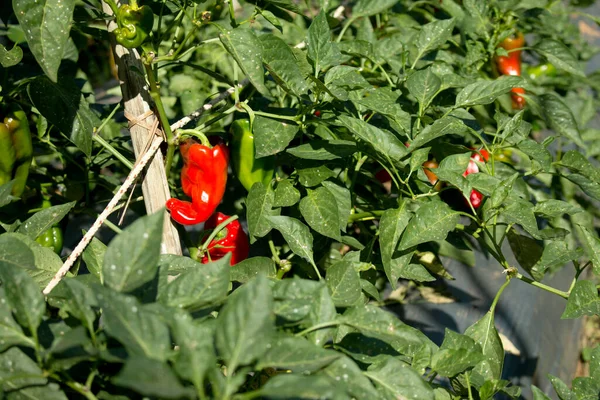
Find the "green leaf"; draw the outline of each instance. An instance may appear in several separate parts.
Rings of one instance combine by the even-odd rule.
[[[553,387],[561,400],[578,400],[576,395],[572,392],[564,382],[558,378],[548,373],[548,378],[549,378]]]
[[[401,354],[407,355],[412,357],[425,346],[433,350],[437,348],[422,332],[405,324],[392,314],[385,311],[378,307],[371,305],[352,307],[346,311],[342,318],[344,324],[359,331],[364,335],[373,338],[386,342]],[[340,342],[343,337],[337,336],[336,342]]]
[[[227,253],[226,256],[218,260],[204,265],[199,263],[194,267],[187,270],[168,283],[164,289],[159,291],[158,300],[163,304],[170,307],[185,308],[189,310],[196,310],[211,305],[217,304],[225,298],[229,290],[229,278],[231,253]]]
[[[17,181],[13,180],[7,183],[0,185],[0,207],[3,207],[8,204],[18,199],[18,197],[12,196],[11,192],[15,182]],[[2,99],[1,95],[0,97],[0,101]]]
[[[321,371],[322,373],[337,381],[342,382],[348,394],[357,399],[380,400],[380,397],[373,385],[354,361],[347,356],[340,354],[341,357],[336,360]]]
[[[595,182],[600,182],[600,170],[596,167],[583,155],[579,151],[570,150],[565,153],[559,162],[560,165],[568,168],[572,171],[576,172]]]
[[[95,295],[91,288],[74,278],[64,278],[49,295],[49,299],[59,303],[61,310],[67,312],[79,320],[86,329],[93,334],[95,331],[94,323],[96,318],[96,314],[90,306],[98,306]]]
[[[55,383],[50,383],[43,386],[34,386],[26,387],[17,391],[11,392],[9,396],[6,397],[10,400],[69,400],[65,393],[61,390],[59,385]]]
[[[3,391],[11,391],[24,388],[28,386],[37,385],[46,385],[47,379],[43,376],[43,372],[38,365],[21,350],[17,347],[13,347],[0,354],[0,389]],[[24,395],[22,398],[26,398]]]
[[[112,380],[115,385],[133,390],[142,395],[162,398],[167,399],[178,399],[192,396],[192,390],[183,386],[167,363],[140,356],[134,356],[128,358],[124,366]]]
[[[73,13],[75,6],[75,0],[47,0],[43,1],[29,0],[13,0],[12,4],[15,16],[24,32],[30,50],[46,75],[55,83],[58,79],[58,71],[69,37],[70,28],[73,18]]]
[[[505,179],[495,188],[493,192],[490,200],[492,209],[495,208],[501,207],[508,196],[512,190],[516,180],[520,174],[516,173],[511,176]]]
[[[325,181],[321,183],[325,188],[331,192],[335,199],[337,205],[340,228],[341,231],[345,232],[351,212],[352,205],[351,194],[347,188],[337,184],[331,181]]]
[[[409,264],[413,255],[413,251],[404,252],[403,254],[394,256],[394,251],[402,234],[407,226],[412,214],[406,206],[404,202],[401,207],[402,208],[386,210],[380,219],[379,232],[380,249],[384,270],[389,281],[394,289],[399,278],[412,279],[419,281],[431,281],[435,279],[429,274],[425,268],[417,264]]]
[[[398,0],[358,0],[352,9],[352,13],[353,17],[366,16],[372,16],[383,12],[387,10],[396,4]]]
[[[277,271],[276,265],[272,259],[265,257],[251,257],[236,264],[230,268],[230,280],[242,283],[245,283],[260,274],[272,278],[276,277]]]
[[[469,336],[458,334],[446,328],[445,333],[444,340],[438,352],[433,355],[431,368],[441,375],[447,377],[453,377],[462,372],[475,366],[479,363],[484,360],[481,345]]]
[[[360,300],[362,292],[359,273],[353,266],[352,262],[339,261],[327,268],[326,283],[331,293],[331,297],[336,307],[348,307],[354,305]]]
[[[555,199],[549,199],[537,203],[534,207],[534,213],[538,214],[550,219],[553,218],[560,217],[565,214],[571,215],[585,211],[577,204],[572,204],[561,200]]]
[[[0,236],[0,261],[1,269],[9,265],[14,267],[34,270],[36,267],[34,254],[30,248],[21,240],[13,235],[5,234]]]
[[[62,220],[76,204],[76,202],[71,202],[61,205],[59,205],[44,209],[36,213],[25,221],[17,230],[17,232],[27,236],[34,240],[53,226]]]
[[[404,157],[408,151],[402,142],[394,135],[390,132],[378,128],[362,120],[343,115],[337,116],[341,123],[360,139],[371,146],[380,159],[387,160],[398,161]]]
[[[153,279],[156,274],[160,254],[164,216],[164,212],[160,211],[138,219],[110,242],[105,254],[102,272],[105,285],[120,292],[130,292]]]
[[[6,233],[0,237],[0,262],[7,262],[2,258],[12,255],[12,252],[17,251],[20,253],[10,259],[6,265],[14,265],[21,268],[26,268],[27,273],[33,278],[40,288],[44,288],[62,265],[61,259],[52,249],[43,246],[28,237],[18,233]],[[31,263],[30,254],[33,253],[34,263],[33,269],[31,267]],[[6,245],[15,246],[8,250]],[[15,262],[20,263],[15,265]]]
[[[6,47],[0,44],[0,64],[4,68],[8,68],[16,65],[21,62],[23,56],[23,52],[20,46],[15,44],[11,50],[7,50]]]
[[[243,27],[238,27],[222,33],[218,37],[225,48],[233,57],[241,69],[255,88],[262,94],[268,97],[270,94],[264,83],[264,75],[262,61],[263,53],[261,41],[256,35],[254,31]]]
[[[168,328],[158,315],[144,309],[136,298],[105,289],[98,293],[97,297],[102,309],[103,325],[107,334],[120,342],[127,350],[129,356],[143,356],[164,362],[169,356],[171,351],[170,337]]]
[[[35,348],[35,342],[24,334],[23,331],[13,318],[11,308],[7,300],[4,288],[0,286],[0,336],[3,340],[0,340],[0,354],[15,345],[24,346]]]
[[[523,268],[537,281],[541,280],[543,276],[537,268],[533,269],[540,261],[543,253],[543,249],[537,241],[527,236],[518,234],[514,228],[511,228],[506,235],[510,246],[516,259]]]
[[[0,265],[0,280],[4,289],[6,297],[16,319],[20,325],[26,327],[31,332],[36,331],[41,322],[46,310],[46,306],[44,298],[39,287],[24,269],[2,262]]]
[[[596,234],[592,233],[589,229],[582,225],[577,225],[580,229],[581,233],[581,239],[583,248],[585,253],[589,258],[592,264],[593,270],[595,275],[600,276],[600,240]]]
[[[323,283],[311,280],[294,278],[277,281],[273,287],[273,294],[275,301],[274,312],[279,317],[291,321],[298,321],[303,319],[308,316],[313,306],[313,301],[315,297],[319,297],[322,290],[325,287]],[[332,307],[333,307],[327,288],[324,289],[327,294]],[[333,315],[335,315],[335,308],[333,308]]]
[[[405,250],[419,244],[439,240],[444,240],[449,232],[454,230],[459,218],[459,214],[451,209],[447,204],[440,201],[433,201],[422,205],[417,211],[414,217],[410,220],[400,241],[399,250]]]
[[[539,96],[540,102],[546,121],[551,128],[558,133],[576,144],[582,148],[586,148],[586,146],[582,139],[577,123],[571,111],[561,98],[554,94],[549,93]]]
[[[480,345],[485,358],[475,367],[474,371],[480,374],[487,380],[496,380],[501,378],[503,368],[504,356],[504,349],[499,335],[494,324],[494,314],[489,310],[482,318],[466,329],[465,334],[473,339],[476,343]]]
[[[297,125],[279,121],[259,116],[255,116],[253,127],[253,132],[255,140],[255,158],[266,157],[280,152],[284,150],[295,136],[299,129]]]
[[[194,383],[194,387],[201,387],[204,383],[204,379],[209,369],[213,366],[216,361],[216,356],[214,348],[214,324],[210,323],[199,323],[191,318],[187,313],[179,313],[175,315],[175,320],[172,329],[175,343],[180,347],[180,350],[174,364],[175,370],[181,377]]]
[[[458,118],[451,116],[447,116],[440,119],[438,119],[432,124],[425,127],[414,139],[410,144],[410,150],[413,151],[419,148],[433,140],[448,134],[457,134],[466,133],[468,130],[467,126]]]
[[[399,97],[399,93],[393,91],[386,87],[370,88],[362,90],[356,90],[349,93],[349,99],[353,102],[366,108],[373,111],[389,117],[398,124],[403,133],[409,133],[411,129],[411,118],[410,114],[403,110],[397,101]]]
[[[442,82],[440,78],[434,73],[432,68],[428,68],[416,72],[409,76],[406,82],[406,86],[411,95],[413,95],[417,100],[419,104],[419,108],[421,113],[425,111],[433,99],[438,93],[441,87]]]
[[[97,278],[101,283],[103,280],[102,271],[102,267],[105,254],[107,246],[98,239],[94,237],[84,251],[82,255],[83,261],[84,261],[89,272]]]
[[[277,83],[285,89],[299,97],[307,93],[309,88],[305,77],[302,73],[295,55],[288,45],[280,38],[271,34],[260,35],[263,51],[262,56],[266,68]],[[265,10],[261,13],[265,17]]]
[[[375,385],[383,398],[390,399],[406,399],[411,398],[427,400],[434,400],[434,393],[432,387],[413,369],[408,365],[395,358],[389,357],[384,360],[371,365],[365,374]]]
[[[328,365],[341,356],[338,352],[321,348],[303,338],[291,336],[285,337],[283,336],[272,341],[268,351],[259,360],[256,369],[261,370],[267,368],[290,370],[294,373],[308,374],[318,370]]]
[[[355,142],[343,140],[333,140],[329,141],[325,140],[313,140],[308,143],[295,147],[287,149],[287,152],[299,158],[313,160],[333,160],[342,158],[353,154],[358,150]]]
[[[268,216],[267,218],[271,225],[281,233],[293,252],[297,255],[305,259],[314,265],[313,254],[313,238],[309,228],[300,221],[294,218],[285,216]]]
[[[584,78],[586,77],[582,67],[569,49],[563,44],[555,40],[547,38],[546,37],[534,46],[534,49],[546,58],[552,65],[569,73]]]
[[[307,195],[300,202],[299,209],[303,217],[311,228],[323,235],[334,239],[341,242],[340,225],[337,203],[334,195],[326,187],[320,187],[315,190],[307,189]]]
[[[220,355],[224,359],[229,371],[234,372],[239,366],[249,364],[264,354],[274,330],[273,305],[272,293],[267,279],[260,275],[255,279],[250,281],[234,292],[218,315],[216,329],[216,345]]]
[[[273,207],[290,207],[297,203],[301,197],[300,191],[294,187],[294,185],[287,179],[283,180],[279,181],[278,180],[274,195]]]
[[[567,243],[561,240],[548,242],[544,247],[542,255],[538,262],[530,269],[533,276],[537,276],[541,279],[548,270],[553,271],[563,266],[569,262],[574,260],[578,260],[582,255],[581,249],[571,250],[568,248]]]
[[[338,64],[341,56],[336,44],[331,42],[331,35],[325,10],[322,10],[313,20],[308,29],[306,43],[308,57],[312,62],[315,71],[319,72],[327,67]]]
[[[527,155],[533,160],[538,162],[544,171],[549,171],[552,167],[552,156],[545,146],[534,141],[530,139],[525,139],[517,144],[518,149],[522,151]]]
[[[336,173],[323,164],[317,165],[313,164],[312,166],[299,165],[296,170],[298,174],[298,182],[302,185],[306,187],[313,187],[332,177],[336,175]]]
[[[533,400],[552,400],[547,396],[545,395],[543,391],[540,390],[540,389],[533,385],[531,385],[531,388],[533,396]]]
[[[417,47],[417,54],[413,63],[413,65],[427,53],[440,47],[450,38],[455,24],[454,18],[434,21],[422,26],[418,37],[415,43]]]
[[[598,291],[594,282],[587,280],[579,280],[576,283],[567,301],[566,307],[560,319],[571,319],[578,318],[584,315],[592,316],[595,315],[600,315],[600,298],[598,294]]]
[[[522,86],[524,81],[521,77],[515,76],[502,76],[492,81],[484,80],[479,80],[467,86],[460,91],[456,98],[455,107],[469,107],[477,105],[481,105],[490,104],[503,94],[507,93],[513,88]]]
[[[100,125],[100,120],[90,109],[87,101],[83,96],[80,90],[72,79],[61,79],[58,84],[51,82],[47,77],[39,77],[30,82],[27,89],[29,97],[34,105],[44,117],[70,139],[86,156],[90,157],[92,148],[92,135],[94,128]],[[20,0],[13,0],[20,3]]]
[[[266,187],[261,182],[257,182],[252,187],[246,200],[247,219],[249,232],[250,236],[257,238],[265,236],[272,228],[268,218],[273,214],[272,209],[274,199],[274,195],[273,191]]]
[[[516,198],[509,205],[505,207],[501,214],[504,219],[507,223],[512,223],[520,225],[523,229],[533,237],[537,239],[541,239],[536,219],[533,211],[534,207],[532,203],[524,199]]]
[[[328,288],[323,282],[320,287],[313,293],[310,310],[307,320],[311,327],[312,326],[332,321],[336,318],[337,315],[335,307]],[[307,335],[307,338],[317,345],[322,346],[324,345],[332,338],[334,329],[330,328],[321,329],[311,332]]]
[[[325,376],[319,375],[280,374],[270,378],[264,386],[260,390],[260,395],[266,399],[281,400],[289,399],[308,400],[333,399],[340,400],[350,400],[350,398],[336,382]]]

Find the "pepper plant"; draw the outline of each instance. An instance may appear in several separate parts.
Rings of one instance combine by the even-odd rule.
[[[595,51],[569,17],[576,14],[588,27],[600,20],[571,3],[546,0],[353,0],[137,0],[126,6],[114,0],[15,0],[1,9],[0,53],[2,110],[19,106],[21,129],[32,128],[33,160],[21,152],[8,119],[0,127],[0,227],[0,394],[8,399],[140,399],[465,399],[518,398],[525,391],[538,400],[555,395],[513,385],[503,374],[505,350],[494,320],[505,296],[515,284],[545,291],[564,299],[564,320],[599,315],[600,240],[596,231],[600,193],[600,132],[594,122],[598,107],[599,73],[585,68]],[[453,278],[444,266],[453,257],[469,267],[504,273],[491,306],[464,333],[446,329],[443,341],[436,344],[424,333],[385,308],[388,304],[427,300],[419,294]],[[184,255],[161,254],[166,209],[145,215],[153,193],[126,190],[156,151],[161,152],[172,198],[165,206],[179,226]],[[112,78],[116,65],[126,70],[123,94],[134,80],[158,122],[149,132],[146,149],[135,158],[127,128],[145,124],[120,99],[120,83]],[[559,399],[592,399],[600,394],[600,346],[590,350],[589,375],[570,382],[548,375]],[[58,223],[68,230],[61,255],[41,244]],[[545,278],[565,268],[571,272],[567,289],[554,287]],[[140,54],[140,69],[119,61],[123,54]],[[116,210],[125,213],[126,228],[104,216]],[[490,256],[487,265],[472,265],[476,251]]]

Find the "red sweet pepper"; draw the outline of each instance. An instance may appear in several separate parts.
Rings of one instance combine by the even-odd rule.
[[[228,253],[232,253],[230,263],[232,266],[248,257],[249,251],[249,242],[247,236],[238,220],[235,220],[226,225],[209,244],[207,247],[207,254],[203,255],[201,261],[203,264],[220,259]],[[230,217],[220,212],[216,212],[205,223],[205,229],[213,229]]]
[[[521,50],[514,50],[522,48],[525,44],[525,40],[522,33],[518,31],[516,37],[508,37],[501,42],[499,46],[503,48],[508,52],[508,56],[499,56],[495,59],[497,68],[500,74],[504,75],[521,76]],[[511,93],[512,103],[513,109],[522,109],[525,105],[525,99],[519,94],[524,94],[525,90],[522,88],[512,88]]]
[[[473,173],[478,173],[479,171],[478,164],[477,166],[476,162],[485,162],[489,160],[489,153],[486,149],[481,149],[473,153],[466,170],[463,174],[464,177]],[[478,208],[481,204],[483,200],[483,194],[476,190],[477,189],[472,189],[469,197],[470,202],[474,208]]]
[[[229,154],[227,147],[222,143],[209,147],[189,140],[180,146],[180,149],[184,163],[181,173],[181,182],[184,193],[191,198],[192,202],[172,198],[167,201],[166,207],[170,212],[173,219],[179,223],[185,225],[197,224],[206,221],[214,212],[221,201],[224,194],[226,185]]]

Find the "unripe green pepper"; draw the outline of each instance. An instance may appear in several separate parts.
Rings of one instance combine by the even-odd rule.
[[[33,151],[31,137],[28,120],[26,115],[20,108],[14,107],[4,116],[3,123],[0,123],[0,185],[4,184],[14,179],[15,181],[11,192],[15,196],[20,196],[24,191],[32,158]]]
[[[541,77],[555,77],[557,72],[555,66],[550,63],[545,63],[535,66],[529,66],[527,69],[527,73],[529,77],[533,80],[537,79]]]
[[[40,244],[45,247],[51,248],[56,254],[60,255],[63,247],[63,235],[62,228],[57,224],[56,224],[41,234],[36,238],[36,242]],[[43,209],[52,207],[51,206],[50,200],[44,199],[42,206]]]
[[[138,47],[146,40],[153,28],[154,15],[152,10],[146,6],[139,7],[135,5],[124,4],[119,7],[117,14],[117,22],[118,28],[114,30],[117,42],[127,48],[134,48]]]
[[[231,126],[232,140],[231,151],[231,155],[233,170],[241,184],[249,191],[254,183],[261,182],[266,185],[270,183],[273,177],[274,171],[274,159],[272,156],[256,159],[255,154],[254,137],[248,120],[242,119],[233,122]]]

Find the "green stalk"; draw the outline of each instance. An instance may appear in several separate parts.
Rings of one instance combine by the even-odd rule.
[[[165,166],[165,170],[168,177],[172,163],[176,145],[173,133],[171,130],[168,119],[166,115],[156,80],[154,76],[154,72],[150,64],[144,63],[144,65],[150,86],[150,94],[155,104],[160,122],[166,137],[168,145]]]
[[[233,215],[218,225],[216,227],[211,233],[202,245],[200,249],[201,253],[207,250],[209,245],[219,232],[225,228],[228,224],[238,219],[238,215]]]
[[[98,143],[103,147],[116,158],[120,161],[127,167],[131,170],[133,168],[133,164],[124,156],[102,137],[96,134],[92,135],[92,139]]]
[[[490,307],[489,311],[493,314],[494,314],[496,306],[499,300],[501,295],[510,282],[511,280],[508,276],[505,282],[499,289]]]
[[[311,332],[322,329],[330,327],[338,326],[343,324],[342,321],[330,321],[326,322],[314,325],[311,327],[301,331],[295,334],[295,336],[303,336]]]

